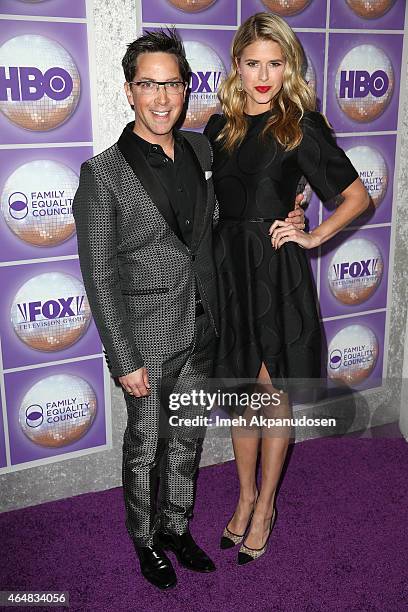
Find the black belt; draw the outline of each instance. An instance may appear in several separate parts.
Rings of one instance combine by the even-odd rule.
[[[224,221],[245,222],[252,222],[257,223],[268,222],[272,222],[276,220],[284,220],[284,218],[282,217],[265,218],[257,217],[252,218],[242,217],[222,217],[221,216],[220,221]]]

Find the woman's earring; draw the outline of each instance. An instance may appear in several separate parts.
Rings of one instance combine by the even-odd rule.
[[[240,75],[240,82],[239,86],[236,87],[236,89],[238,92],[242,92],[244,90],[243,85],[242,78]]]

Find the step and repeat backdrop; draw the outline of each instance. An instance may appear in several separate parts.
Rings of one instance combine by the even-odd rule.
[[[320,110],[327,116],[335,131],[338,141],[357,169],[370,194],[374,208],[370,215],[366,214],[355,220],[351,226],[321,248],[316,256],[311,256],[327,345],[324,350],[322,376],[328,380],[329,393],[334,395],[346,388],[367,389],[379,387],[385,374],[388,336],[387,317],[391,286],[389,272],[392,259],[392,222],[397,150],[398,118],[403,51],[406,0],[249,0],[141,0],[142,28],[148,30],[167,25],[176,25],[184,41],[192,72],[190,102],[184,128],[202,131],[211,114],[220,112],[216,91],[230,67],[230,49],[235,30],[246,18],[257,12],[270,11],[283,17],[296,32],[304,48],[307,62],[306,79],[316,91]],[[308,203],[307,214],[311,229],[333,212],[333,204],[325,208],[307,184],[304,194]]]
[[[107,448],[110,399],[101,343],[91,315],[79,268],[72,202],[78,183],[80,164],[93,155],[88,39],[85,0],[0,0],[0,31],[0,320],[1,354],[0,471],[11,471],[93,452]]]
[[[81,278],[71,203],[77,186],[80,164],[93,155],[90,60],[86,0],[0,0],[0,469],[3,473],[102,450],[110,446],[110,394],[109,377]],[[320,107],[334,126],[339,142],[358,170],[374,203],[374,215],[361,217],[311,258],[327,342],[324,373],[334,394],[341,384],[361,390],[379,387],[385,371],[388,338],[387,317],[391,297],[389,272],[392,255],[394,184],[398,154],[398,117],[406,3],[400,0],[207,0],[137,0],[143,29],[175,24],[184,39],[192,71],[190,104],[184,127],[201,131],[212,114],[219,111],[217,89],[229,70],[231,41],[238,24],[257,11],[272,11],[284,17],[298,34],[307,55],[306,78],[316,90]],[[312,228],[331,213],[306,186],[307,215]]]

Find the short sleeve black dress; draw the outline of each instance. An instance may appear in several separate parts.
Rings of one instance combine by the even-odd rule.
[[[307,112],[302,120],[303,140],[296,149],[286,152],[271,135],[262,141],[259,136],[269,116],[270,111],[256,116],[247,116],[248,132],[242,144],[231,154],[226,152],[216,138],[226,122],[223,115],[212,115],[205,130],[214,150],[213,177],[216,194],[220,208],[220,217],[215,236],[215,255],[218,272],[221,321],[221,335],[215,366],[215,376],[219,378],[256,378],[263,361],[276,388],[288,390],[288,379],[300,379],[319,378],[321,374],[321,326],[317,310],[314,285],[306,250],[293,242],[286,243],[275,252],[267,232],[273,220],[286,218],[289,211],[293,209],[297,186],[301,177],[305,176],[320,199],[326,201],[339,194],[357,178],[358,174],[343,150],[338,147],[322,115],[316,112]]]

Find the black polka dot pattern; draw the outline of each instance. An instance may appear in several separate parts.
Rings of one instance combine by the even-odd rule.
[[[220,209],[220,219],[215,238],[215,252],[218,271],[221,320],[221,336],[216,364],[215,376],[227,378],[255,378],[262,362],[265,362],[274,383],[278,388],[285,388],[287,379],[321,377],[321,327],[317,311],[314,284],[306,251],[294,242],[285,243],[277,252],[272,247],[268,231],[272,221],[254,222],[249,219],[284,219],[293,207],[299,180],[305,176],[321,200],[326,201],[339,194],[357,178],[358,174],[345,154],[337,145],[323,117],[317,112],[306,113],[302,121],[303,141],[294,151],[285,152],[272,136],[261,139],[260,135],[269,115],[269,111],[260,115],[247,117],[248,132],[243,142],[232,154],[228,154],[215,139],[225,124],[225,118],[219,114],[211,117],[205,131],[214,149],[213,178]]]

